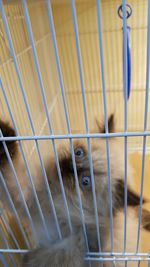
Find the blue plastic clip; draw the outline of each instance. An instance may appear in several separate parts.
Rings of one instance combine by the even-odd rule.
[[[127,93],[128,99],[129,99],[131,88],[131,46],[130,35],[131,29],[128,25],[126,29],[127,31]],[[130,5],[128,3],[126,6],[126,18],[128,19],[132,14],[132,9]],[[118,9],[118,14],[121,19],[123,19],[123,9],[122,4]],[[123,43],[123,47],[124,49],[124,45]],[[123,59],[124,61],[124,58]]]

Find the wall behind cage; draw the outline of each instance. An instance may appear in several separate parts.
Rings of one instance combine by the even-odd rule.
[[[108,114],[114,113],[116,118],[116,131],[124,131],[124,109],[123,86],[123,78],[122,33],[122,20],[118,17],[117,10],[122,1],[111,1],[107,0],[102,2],[103,43],[104,47],[105,73],[105,78],[107,97],[107,106]],[[100,62],[100,52],[98,38],[97,16],[96,1],[77,1],[77,12],[79,32],[83,66],[88,115],[91,131],[95,131],[95,126],[94,121],[96,116],[101,121],[103,117],[103,105],[102,86]],[[128,104],[128,127],[129,131],[143,131],[144,119],[145,92],[146,82],[146,58],[147,36],[147,1],[132,1],[128,4],[132,6],[133,13],[128,22],[131,28],[131,43],[132,65],[132,71],[131,94]],[[55,5],[53,10],[56,28],[57,38],[59,49],[69,109],[72,118],[71,123],[73,131],[76,132],[85,130],[81,89],[81,85],[79,73],[75,40],[70,5]],[[140,148],[140,139],[137,138],[130,143],[133,148]]]
[[[52,6],[58,47],[67,101],[72,132],[85,132],[85,121],[83,109],[83,103],[81,91],[81,86],[75,40],[70,1],[53,1]],[[100,60],[100,53],[98,35],[96,1],[77,1],[76,6],[83,67],[89,126],[91,132],[96,131],[95,118],[103,121],[103,102]],[[50,30],[46,6],[44,1],[28,1],[29,13],[42,76],[48,104],[49,113],[51,116],[54,133],[67,133],[64,110],[62,101],[54,51]],[[122,53],[122,21],[117,14],[117,10],[121,2],[117,0],[113,1],[107,0],[102,2],[103,41],[104,47],[105,71],[105,77],[107,97],[107,105],[108,113],[115,113],[116,121],[116,131],[124,131],[124,107],[122,75],[123,68]],[[16,2],[20,4],[5,5],[6,12],[22,80],[28,100],[35,128],[36,134],[48,134],[49,132],[46,117],[41,95],[39,82],[34,62],[33,55],[21,2]],[[129,131],[143,131],[144,118],[146,63],[147,27],[147,0],[142,1],[132,0],[130,3],[134,12],[128,22],[131,27],[132,59],[132,87],[130,99],[128,103],[128,127]],[[1,69],[0,71],[3,84],[8,96],[11,107],[19,129],[23,135],[32,134],[31,129],[15,69],[2,20],[1,21],[1,33],[0,38],[1,52]],[[8,118],[8,110],[4,102],[1,91],[1,116],[5,114]],[[136,140],[132,140],[131,146],[136,148],[140,147],[140,139],[136,138]]]
[[[35,133],[38,135],[50,133],[48,126],[45,110],[42,99],[41,90],[34,62],[33,54],[25,22],[22,5],[5,5],[5,7],[10,31],[17,59],[17,63],[19,67],[20,76],[22,80],[23,88],[24,92],[25,92],[34,127]],[[35,42],[45,92],[47,101],[48,112],[51,120],[54,133],[60,133],[65,132],[65,125],[64,114],[60,92],[57,70],[49,27],[46,7],[43,3],[39,5],[37,2],[37,5],[29,5],[29,11]],[[1,45],[0,54],[1,62],[0,69],[0,73],[3,86],[6,95],[5,96],[2,90],[0,92],[0,106],[1,104],[0,114],[1,118],[11,121],[6,100],[7,97],[9,105],[20,134],[23,135],[32,135],[31,125],[23,96],[13,60],[11,55],[4,25],[1,18],[1,30],[0,47]],[[25,149],[28,155],[30,155],[34,149],[34,142],[25,142]]]

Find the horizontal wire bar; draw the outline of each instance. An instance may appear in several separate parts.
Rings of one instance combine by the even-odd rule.
[[[86,261],[90,261],[105,262],[119,262],[117,261],[121,262],[136,261],[145,261],[150,262],[150,258],[145,258],[139,257],[135,258],[131,257],[129,258],[127,257],[123,258],[125,257],[121,258],[115,258],[117,257],[108,258],[98,258],[86,257],[85,259]]]
[[[111,252],[113,253],[109,252],[90,252],[85,254],[88,256],[86,257],[90,256],[90,258],[96,256],[97,258],[103,256],[111,256],[109,257],[118,256],[122,256],[127,257],[129,256],[131,260],[131,256],[136,257],[149,257],[150,255],[150,253],[136,253],[124,252],[126,253],[118,252]],[[26,253],[30,251],[31,250],[25,249],[0,249],[0,253],[17,253],[15,254]]]
[[[124,261],[122,262],[127,261],[148,261],[149,263],[150,259],[149,257],[126,257],[128,256],[119,258],[113,257],[108,258],[96,257],[98,258],[94,257],[85,257],[85,260],[88,261],[96,261],[105,262],[110,261],[108,262],[115,261]],[[20,254],[29,252],[29,250],[15,249],[0,249],[0,253],[13,253]],[[149,256],[148,254],[147,256]]]
[[[18,254],[25,253],[29,252],[31,250],[23,249],[0,249],[0,253],[14,253]]]
[[[105,256],[136,256],[134,257],[138,256],[136,257],[140,256],[147,257],[145,256],[149,257],[150,255],[150,253],[136,253],[132,252],[134,253],[128,252],[90,252],[88,253],[87,251],[86,255],[89,256],[98,256],[96,257]]]
[[[83,138],[81,139],[88,138],[107,138],[124,137],[137,137],[150,136],[150,132],[148,131],[145,131],[141,132],[127,132],[109,133],[102,134],[100,133],[95,133],[77,134],[70,134],[52,135],[42,135],[22,136],[8,137],[2,136],[4,137],[0,137],[0,141],[13,141],[30,140],[45,140],[62,139],[78,139]]]

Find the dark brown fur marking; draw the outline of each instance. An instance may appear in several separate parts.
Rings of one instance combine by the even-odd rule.
[[[59,163],[61,171],[62,177],[64,177],[62,178],[67,177],[71,174],[73,175],[74,172],[73,171],[72,160],[70,155],[64,154],[64,156],[59,159]]]
[[[124,181],[120,180],[118,180],[115,187],[116,193],[115,191],[115,196],[114,213],[117,210],[124,208],[124,204],[125,190]],[[139,206],[140,202],[140,198],[138,194],[134,192],[128,187],[127,190],[127,204],[128,206],[135,207]],[[143,203],[145,203],[145,199],[143,199]]]
[[[16,136],[15,130],[10,126],[8,125],[10,124],[3,122],[1,119],[0,122],[0,128],[4,137],[12,137]],[[7,141],[6,144],[11,157],[12,157],[16,154],[17,148],[17,146],[16,141]],[[0,141],[0,164],[4,164],[4,163],[7,159],[7,158],[4,147],[2,141]]]
[[[66,153],[59,158],[59,162],[62,178],[65,185],[67,187],[71,190],[74,190],[75,188],[75,183],[73,167],[72,162],[71,156],[70,154],[66,152]]]

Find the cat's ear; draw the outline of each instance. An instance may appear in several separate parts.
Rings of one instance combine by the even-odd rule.
[[[15,131],[8,123],[1,120],[0,121],[0,129],[2,133],[3,136],[6,137],[15,137],[16,135]],[[9,141],[5,141],[5,143],[9,152],[11,157],[14,158],[12,157],[16,156],[17,152],[17,142],[15,140],[11,140]],[[5,151],[3,143],[0,140],[0,165],[5,163],[4,162],[8,159],[7,158],[6,151]]]
[[[109,133],[111,133],[115,132],[115,124],[114,120],[115,122],[114,115],[115,114],[111,114],[108,119],[108,129]],[[105,123],[103,123],[103,124],[98,121],[98,119],[96,119],[96,122],[99,134],[100,133],[106,133],[105,128]]]

